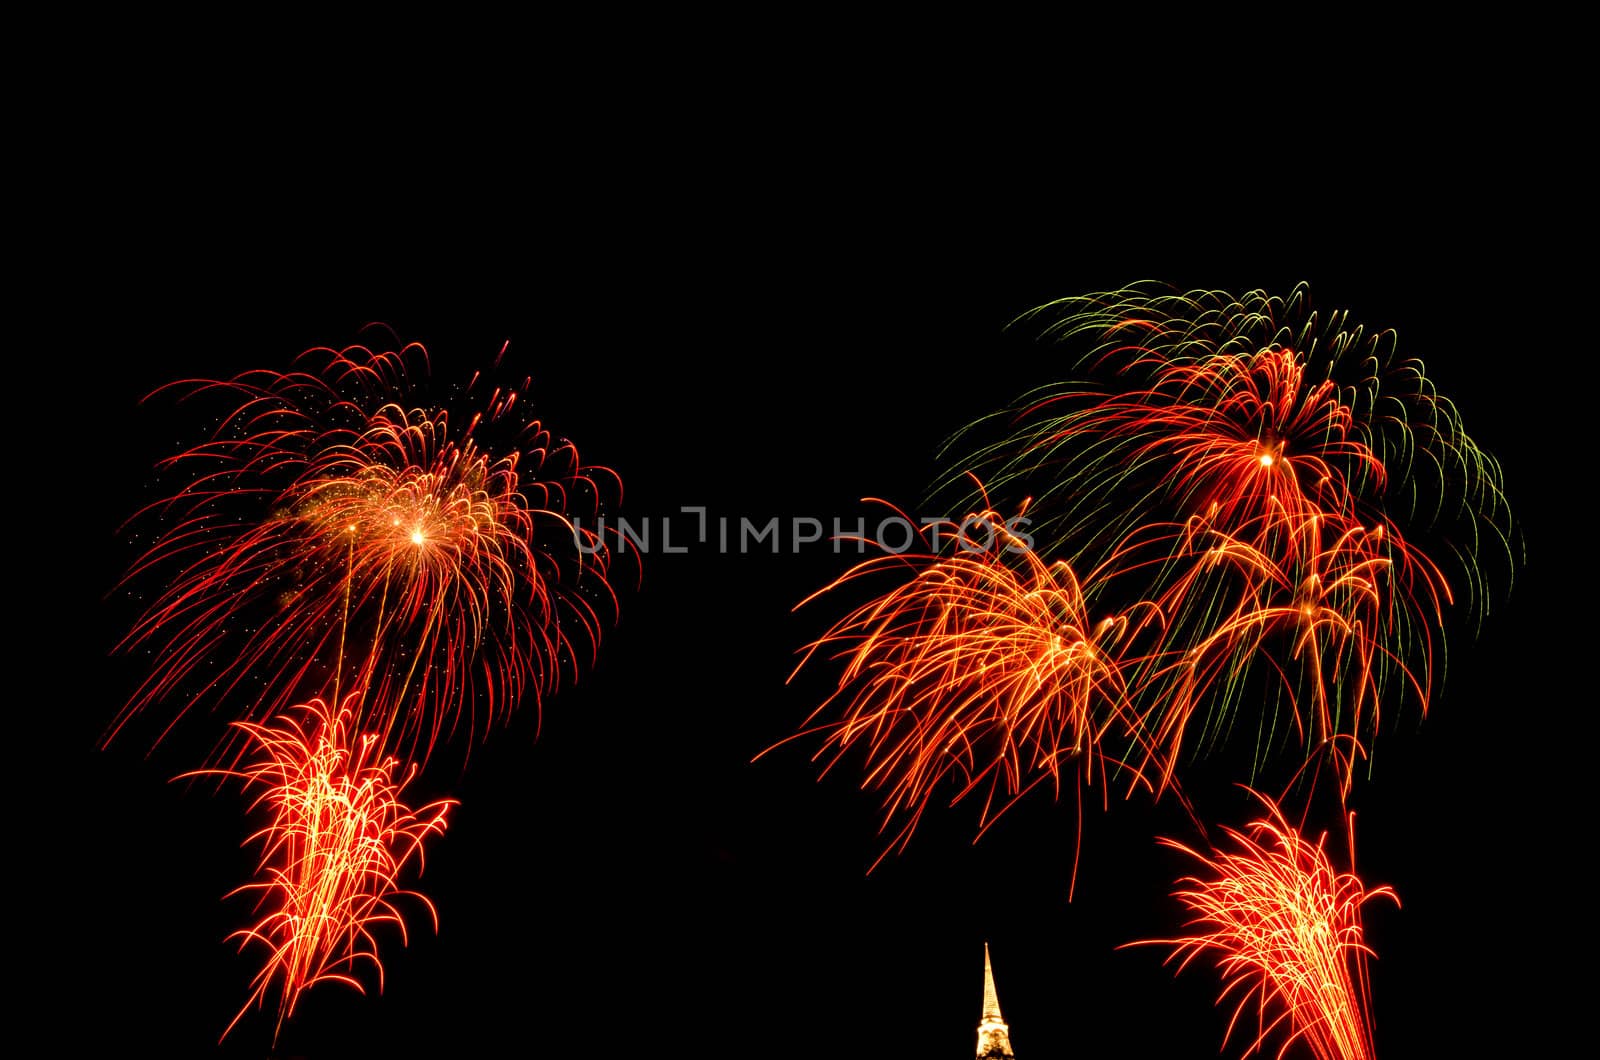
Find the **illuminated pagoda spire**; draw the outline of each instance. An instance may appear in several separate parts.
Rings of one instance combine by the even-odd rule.
[[[1008,1028],[1001,1015],[987,942],[985,942],[985,979],[982,1017],[978,1029],[977,1060],[1015,1060],[1009,1038]]]

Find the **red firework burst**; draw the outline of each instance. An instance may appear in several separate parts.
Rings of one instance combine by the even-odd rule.
[[[426,352],[415,345],[396,352],[313,350],[291,374],[252,372],[229,381],[189,385],[190,397],[222,397],[228,406],[212,439],[164,463],[164,470],[183,479],[175,494],[141,513],[158,522],[153,541],[127,577],[134,584],[163,571],[167,582],[118,648],[153,652],[152,672],[115,721],[111,737],[137,712],[159,701],[176,701],[172,722],[201,702],[250,702],[248,719],[257,721],[312,695],[337,699],[343,689],[363,689],[356,713],[363,730],[380,732],[388,747],[427,754],[459,724],[480,732],[530,692],[537,700],[596,651],[605,613],[614,613],[607,547],[575,522],[621,489],[614,472],[582,465],[575,447],[526,416],[521,390],[495,389],[460,428],[447,410],[409,408],[393,400]],[[510,439],[500,451],[480,438],[492,431]]]
[[[253,761],[238,770],[207,771],[238,779],[257,794],[251,808],[267,812],[270,822],[250,839],[261,843],[260,879],[233,892],[255,894],[259,920],[235,935],[243,949],[255,946],[266,950],[264,965],[254,978],[250,997],[222,1034],[224,1039],[248,1010],[265,1004],[268,994],[277,994],[278,1026],[291,1016],[302,993],[321,982],[341,982],[365,992],[357,970],[370,963],[382,990],[383,972],[376,931],[384,924],[393,925],[405,942],[406,928],[400,904],[410,899],[426,909],[437,931],[437,914],[426,896],[399,888],[400,877],[413,860],[420,874],[424,839],[444,831],[451,800],[442,800],[413,811],[400,800],[401,792],[417,771],[412,765],[397,779],[398,761],[382,755],[377,734],[358,734],[351,726],[356,693],[336,712],[317,699],[264,725],[234,722],[255,749]]]
[[[1204,953],[1214,956],[1225,983],[1218,1003],[1237,998],[1224,1045],[1253,1006],[1255,1014],[1254,1038],[1244,1055],[1265,1051],[1268,1039],[1283,1031],[1285,1037],[1277,1053],[1280,1058],[1299,1040],[1321,1060],[1369,1060],[1374,1055],[1366,961],[1373,955],[1365,940],[1361,909],[1379,897],[1399,902],[1391,887],[1368,889],[1356,875],[1336,871],[1325,849],[1326,834],[1313,843],[1303,838],[1272,801],[1259,795],[1268,813],[1240,831],[1224,827],[1233,849],[1207,856],[1171,839],[1161,842],[1198,860],[1206,872],[1183,879],[1174,895],[1194,916],[1189,925],[1197,931],[1186,937],[1131,944],[1170,946],[1181,970]],[[1353,815],[1349,840],[1353,852]]]
[[[1384,465],[1356,430],[1353,413],[1332,381],[1307,383],[1305,361],[1291,349],[1272,347],[1248,353],[1218,353],[1197,362],[1170,361],[1155,351],[1133,346],[1119,372],[1136,378],[1148,374],[1154,379],[1148,388],[1103,396],[1029,444],[1053,451],[1067,441],[1111,452],[1128,467],[1157,466],[1171,470],[1162,479],[1163,507],[1170,505],[1181,518],[1198,513],[1225,527],[1297,528],[1313,517],[1353,520],[1362,494],[1382,494],[1386,480]],[[1043,401],[1022,413],[1025,417],[1048,416],[1060,397]],[[1301,543],[1291,535],[1283,539],[1285,555],[1295,556]]]

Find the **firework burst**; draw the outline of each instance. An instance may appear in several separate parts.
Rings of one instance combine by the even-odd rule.
[[[383,973],[376,932],[385,924],[407,937],[401,905],[409,900],[425,908],[437,931],[437,914],[423,895],[399,888],[400,877],[414,860],[420,874],[424,840],[444,831],[451,800],[437,801],[414,811],[401,801],[401,792],[417,771],[413,765],[397,778],[398,760],[382,756],[377,734],[359,734],[351,727],[356,693],[337,712],[318,699],[263,724],[234,722],[254,749],[248,764],[236,770],[208,771],[237,779],[256,794],[252,809],[266,812],[269,823],[250,839],[260,843],[259,879],[233,892],[255,895],[259,920],[234,935],[242,947],[266,951],[264,964],[253,980],[249,999],[223,1032],[224,1038],[247,1012],[276,994],[279,1026],[291,1016],[302,993],[321,982],[342,982],[364,992],[359,970],[369,964],[382,989]]]
[[[1218,292],[1169,293],[1145,286],[1053,302],[1023,319],[1048,322],[1045,333],[1080,351],[1074,367],[1085,380],[1035,391],[1011,410],[967,429],[946,450],[969,453],[954,469],[982,471],[991,490],[1034,496],[1032,534],[1043,553],[1091,570],[1135,548],[1147,578],[1137,597],[1157,601],[1165,615],[1166,643],[1139,678],[1141,698],[1156,698],[1154,746],[1165,747],[1165,778],[1180,748],[1170,738],[1197,731],[1208,748],[1235,729],[1243,703],[1267,703],[1255,725],[1259,761],[1287,714],[1310,749],[1338,739],[1346,788],[1363,739],[1375,732],[1379,700],[1410,701],[1425,713],[1441,674],[1446,613],[1457,600],[1450,582],[1465,586],[1469,612],[1483,616],[1496,555],[1509,576],[1515,550],[1498,466],[1465,434],[1454,406],[1437,394],[1417,361],[1397,358],[1393,331],[1370,335],[1339,312],[1325,318],[1311,311],[1303,284],[1285,300],[1254,291],[1238,299]],[[975,442],[996,422],[1002,437],[986,445]]]
[[[1078,354],[1072,364],[1085,381],[1044,387],[997,416],[1005,436],[989,445],[972,444],[980,432],[969,428],[947,446],[946,453],[969,452],[950,479],[959,484],[967,466],[993,469],[983,477],[991,493],[1020,478],[1035,498],[1036,535],[1047,552],[1089,559],[1109,553],[1141,523],[1182,520],[1214,509],[1226,526],[1245,525],[1282,509],[1294,526],[1310,515],[1428,528],[1447,523],[1463,532],[1453,538],[1476,609],[1488,607],[1482,570],[1497,552],[1508,566],[1513,556],[1500,467],[1467,436],[1456,408],[1436,391],[1419,360],[1399,357],[1393,330],[1370,334],[1339,311],[1325,317],[1311,310],[1304,283],[1282,299],[1257,290],[1240,297],[1205,290],[1183,294],[1149,285],[1055,301],[1023,317]]]
[[[805,651],[800,668],[820,653],[846,661],[835,692],[811,715],[800,735],[823,733],[826,741],[816,757],[831,756],[824,773],[855,747],[865,751],[863,786],[883,793],[884,831],[897,819],[903,822],[884,853],[903,848],[936,793],[944,790],[952,804],[972,796],[982,799],[979,833],[1028,790],[1047,783],[1058,795],[1064,783],[1091,784],[1106,768],[1100,748],[1106,731],[1129,729],[1129,705],[1121,671],[1127,654],[1144,627],[1160,619],[1152,606],[1136,606],[1115,614],[1093,615],[1089,592],[1066,563],[1046,563],[991,509],[954,524],[935,524],[924,541],[927,551],[879,556],[862,562],[802,604],[869,577],[899,575],[899,584],[847,614]]]
[[[1235,999],[1224,1045],[1253,1010],[1253,1039],[1245,1055],[1266,1051],[1268,1039],[1283,1033],[1280,1058],[1299,1040],[1320,1060],[1369,1060],[1374,1055],[1366,962],[1373,954],[1365,941],[1362,907],[1379,897],[1399,902],[1391,887],[1368,889],[1355,874],[1336,871],[1325,849],[1326,834],[1313,843],[1302,837],[1272,801],[1259,795],[1267,813],[1241,831],[1223,828],[1232,848],[1207,856],[1171,839],[1161,841],[1201,863],[1203,873],[1182,879],[1174,896],[1192,915],[1190,936],[1131,944],[1170,946],[1180,971],[1202,955],[1214,956],[1224,984],[1218,1003]],[[1349,840],[1353,852],[1353,815]]]
[[[249,702],[248,720],[261,721],[301,699],[363,689],[355,710],[363,731],[379,731],[388,747],[426,755],[459,724],[478,734],[529,693],[536,701],[592,657],[615,598],[608,583],[609,549],[575,521],[621,491],[614,472],[582,465],[575,447],[526,415],[525,390],[494,389],[465,416],[398,403],[426,352],[414,346],[377,354],[363,347],[311,351],[290,374],[252,372],[229,381],[188,384],[188,398],[221,400],[220,423],[210,440],[165,462],[162,470],[182,482],[172,495],[141,512],[157,529],[126,582],[137,585],[161,572],[167,580],[119,648],[152,652],[153,670],[112,726],[112,736],[137,712],[157,702],[174,702],[173,721],[202,702]],[[498,449],[484,437],[490,433],[508,440]]]

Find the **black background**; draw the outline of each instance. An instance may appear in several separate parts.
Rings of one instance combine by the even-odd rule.
[[[914,505],[929,478],[935,446],[954,429],[1052,376],[1049,350],[1000,333],[1008,319],[1046,299],[1153,277],[1184,287],[1284,289],[1309,279],[1314,302],[1399,331],[1484,446],[1500,458],[1529,559],[1479,639],[1453,639],[1448,680],[1425,724],[1408,715],[1385,734],[1377,775],[1357,788],[1359,867],[1368,881],[1393,883],[1405,904],[1370,914],[1378,1049],[1388,1057],[1531,1053],[1565,1003],[1551,963],[1588,934],[1568,813],[1572,720],[1588,697],[1565,686],[1583,576],[1563,555],[1563,499],[1591,487],[1560,436],[1585,414],[1550,293],[1552,207],[1461,214],[1432,201],[1421,173],[1348,199],[1300,192],[1282,205],[1154,197],[1160,217],[1062,189],[1053,209],[949,211],[959,187],[919,188],[914,173],[879,183],[762,182],[726,169],[719,178],[585,185],[583,174],[502,209],[423,189],[374,209],[350,178],[312,217],[240,201],[122,200],[73,280],[82,320],[61,319],[62,345],[93,353],[93,381],[75,386],[80,470],[93,484],[73,503],[83,537],[65,738],[61,888],[71,907],[59,990],[84,1003],[62,1040],[87,1047],[145,1043],[171,1056],[207,1052],[244,997],[254,965],[221,943],[248,911],[220,898],[252,869],[238,798],[170,783],[215,740],[206,718],[152,753],[130,742],[97,751],[95,738],[138,679],[137,662],[106,656],[132,612],[108,591],[131,555],[114,530],[148,496],[149,467],[194,431],[138,398],[169,379],[283,365],[305,346],[353,342],[373,319],[429,346],[436,377],[467,376],[509,340],[545,421],[625,479],[625,515],[661,517],[688,503],[725,516],[855,518],[869,494]],[[1074,807],[1035,796],[973,846],[971,807],[930,814],[907,853],[866,874],[880,847],[875,802],[842,769],[819,783],[804,741],[752,764],[816,705],[821,675],[785,686],[795,652],[834,612],[789,609],[848,562],[822,544],[799,555],[650,555],[592,672],[547,703],[537,741],[531,709],[474,751],[469,770],[441,755],[415,793],[462,800],[421,881],[441,912],[437,937],[416,917],[410,948],[388,945],[382,996],[318,987],[273,1047],[270,1015],[249,1016],[222,1047],[227,1055],[655,1055],[687,1045],[695,1055],[969,1056],[980,1009],[982,941],[992,942],[1001,1000],[1019,1056],[1212,1056],[1227,1020],[1208,966],[1174,977],[1155,949],[1116,950],[1124,941],[1174,932],[1181,917],[1165,896],[1183,863],[1154,844],[1157,833],[1193,838],[1175,805],[1132,802],[1086,813],[1078,894],[1067,903]],[[1196,795],[1210,819],[1238,823],[1250,810],[1224,760],[1196,774]]]

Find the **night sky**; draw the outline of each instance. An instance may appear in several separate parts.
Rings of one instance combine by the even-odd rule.
[[[1042,300],[1148,279],[1232,290],[1310,282],[1313,303],[1399,330],[1402,352],[1422,357],[1477,441],[1499,458],[1529,559],[1477,640],[1455,626],[1446,682],[1428,719],[1389,711],[1374,774],[1354,791],[1361,874],[1397,888],[1405,907],[1373,906],[1368,919],[1378,1051],[1386,1057],[1529,1054],[1568,1010],[1546,962],[1590,932],[1566,825],[1570,717],[1592,697],[1570,689],[1560,627],[1578,621],[1564,601],[1591,579],[1558,561],[1561,482],[1591,484],[1550,467],[1551,439],[1579,399],[1544,364],[1558,335],[1526,275],[1535,239],[1522,221],[1418,217],[1399,192],[1386,212],[1255,231],[1237,214],[1125,230],[1116,218],[994,217],[955,225],[884,207],[887,186],[843,204],[717,197],[567,204],[544,220],[432,211],[424,239],[402,207],[357,230],[333,216],[284,231],[267,219],[215,226],[140,215],[113,226],[85,297],[96,323],[74,339],[105,352],[85,396],[95,471],[74,504],[86,532],[64,746],[75,814],[69,875],[85,938],[61,989],[82,1006],[61,1040],[205,1055],[244,998],[256,964],[221,941],[247,918],[246,902],[221,900],[254,866],[238,792],[170,784],[216,741],[224,716],[194,717],[147,757],[148,740],[97,750],[97,736],[142,675],[137,661],[107,654],[136,611],[111,589],[134,552],[116,528],[152,494],[150,467],[202,428],[140,396],[174,378],[281,366],[306,346],[355,342],[369,320],[429,346],[436,379],[466,378],[510,340],[509,363],[534,376],[533,402],[546,424],[624,478],[623,515],[657,519],[702,504],[714,515],[855,520],[867,495],[917,505],[946,435],[1055,375],[1051,351],[1003,325]],[[827,666],[785,685],[799,648],[844,606],[790,609],[850,562],[819,543],[799,553],[649,555],[637,588],[622,578],[620,622],[604,636],[598,666],[545,703],[541,732],[530,708],[463,758],[458,743],[432,761],[412,795],[462,800],[420,883],[440,909],[438,936],[417,915],[409,949],[388,940],[382,996],[320,986],[273,1048],[271,1013],[247,1018],[220,1050],[230,1056],[654,1055],[667,1042],[701,1056],[971,1056],[980,1008],[983,940],[991,942],[1000,998],[1018,1057],[1215,1056],[1228,1015],[1212,1006],[1219,980],[1204,962],[1176,979],[1156,949],[1116,950],[1121,942],[1175,932],[1182,914],[1165,896],[1186,865],[1154,836],[1197,839],[1176,803],[1140,799],[1086,812],[1078,893],[1068,904],[1075,807],[1035,792],[973,846],[974,806],[931,810],[907,852],[866,873],[881,848],[876,797],[856,790],[848,763],[819,783],[806,740],[752,764],[757,752],[790,734],[826,692]],[[1210,821],[1240,824],[1250,812],[1240,762],[1222,754],[1192,770],[1190,793]],[[141,250],[160,242],[172,252],[153,265]]]

